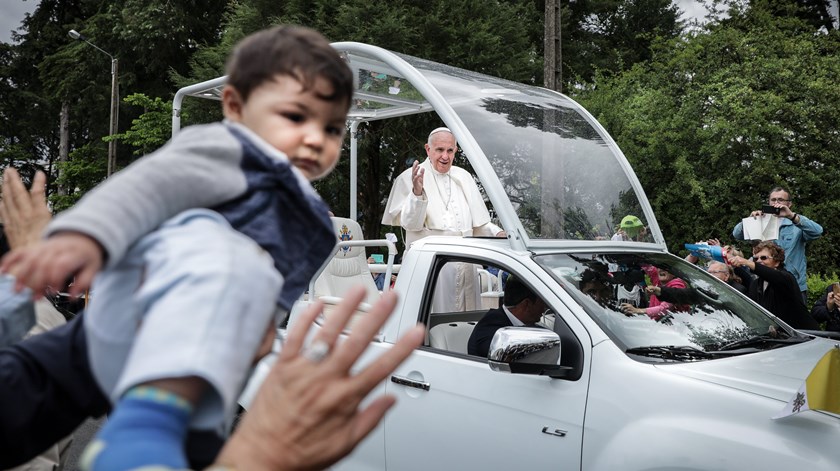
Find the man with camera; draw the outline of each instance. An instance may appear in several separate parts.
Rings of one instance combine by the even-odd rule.
[[[790,192],[785,188],[777,186],[772,189],[768,197],[768,204],[764,205],[761,210],[755,210],[750,213],[750,217],[759,217],[765,214],[774,214],[780,218],[779,235],[775,242],[784,249],[785,257],[784,261],[786,269],[792,273],[796,279],[803,297],[803,301],[807,302],[806,263],[805,250],[807,242],[819,238],[823,232],[822,226],[806,217],[791,210],[792,202]],[[744,240],[743,222],[739,222],[733,230],[733,237],[739,240]]]

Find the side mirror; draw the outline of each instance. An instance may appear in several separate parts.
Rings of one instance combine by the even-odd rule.
[[[562,378],[572,371],[572,367],[560,366],[561,341],[558,334],[546,329],[530,327],[503,327],[496,332],[491,342],[488,357],[490,368],[495,371],[519,374],[546,375],[555,378]]]

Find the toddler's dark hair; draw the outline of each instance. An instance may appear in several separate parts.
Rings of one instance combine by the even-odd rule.
[[[227,83],[241,95],[243,101],[246,101],[254,89],[280,75],[293,77],[300,82],[305,91],[313,88],[318,78],[325,79],[332,87],[332,94],[318,97],[340,103],[349,109],[353,92],[353,78],[352,73],[346,62],[321,34],[306,27],[283,25],[263,30],[248,36],[238,43],[228,60],[226,70],[228,76]]]

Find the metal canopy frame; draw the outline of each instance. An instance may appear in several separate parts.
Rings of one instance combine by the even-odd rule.
[[[461,120],[436,88],[414,67],[394,53],[376,46],[354,42],[338,42],[331,44],[348,62],[354,76],[355,92],[347,120],[350,131],[350,218],[356,221],[358,213],[358,150],[357,131],[361,123],[435,111],[442,120],[458,138],[459,144],[488,193],[504,194],[504,190],[486,160],[482,151]],[[220,101],[227,75],[179,89],[173,99],[172,124],[173,135],[180,131],[182,103],[186,96]],[[405,81],[418,92],[419,99],[413,100],[380,93],[364,89],[365,73],[369,75],[374,73]],[[508,228],[509,239],[514,250],[525,250],[526,236],[511,205],[499,205],[493,202],[502,227]]]
[[[357,221],[358,209],[358,143],[357,132],[361,123],[430,112],[434,111],[456,137],[460,146],[491,201],[499,221],[508,234],[508,241],[514,251],[527,251],[529,246],[534,248],[554,246],[555,242],[529,238],[495,171],[473,135],[453,108],[460,99],[447,101],[436,87],[416,68],[397,54],[379,47],[355,42],[338,42],[331,45],[346,59],[353,73],[355,90],[347,120],[350,133],[350,218]],[[626,158],[602,126],[580,104],[570,101],[603,134],[609,146],[613,149],[639,200],[655,240],[653,244],[641,243],[646,246],[654,245],[660,249],[665,248],[665,242],[641,185]],[[217,78],[178,89],[173,101],[172,122],[173,135],[179,131],[183,99],[187,96],[206,99],[220,100],[227,76]],[[393,81],[393,89],[384,84],[389,80]],[[369,86],[372,80],[377,82],[377,86]]]

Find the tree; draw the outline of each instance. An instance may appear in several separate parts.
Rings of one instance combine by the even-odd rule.
[[[0,65],[4,79],[0,88],[0,158],[9,165],[43,168],[51,176],[49,192],[53,191],[57,177],[57,162],[59,146],[59,119],[62,108],[69,117],[69,151],[87,159],[81,167],[92,171],[91,176],[76,170],[60,177],[67,190],[60,206],[70,204],[91,184],[88,177],[105,175],[96,168],[106,150],[105,137],[109,134],[110,88],[110,58],[83,42],[73,40],[66,35],[70,29],[78,30],[98,46],[120,59],[119,88],[126,94],[138,92],[170,98],[175,89],[171,77],[171,71],[187,72],[189,59],[199,46],[219,40],[219,24],[228,0],[197,1],[193,0],[122,0],[115,2],[96,0],[41,0],[34,12],[26,17],[13,37],[17,44],[0,44]],[[140,108],[122,107],[120,122],[125,123],[136,117]],[[133,149],[119,147],[118,160],[123,166],[134,158]],[[65,168],[77,168],[76,161]]]
[[[593,81],[597,69],[603,73],[627,70],[635,64],[652,58],[652,46],[655,42],[676,38],[683,30],[679,8],[670,0],[578,0],[563,4],[562,19],[564,81],[570,84]]]
[[[43,0],[35,11],[24,19],[22,27],[23,33],[13,33],[13,38],[21,42],[17,45],[0,44],[0,60],[4,78],[0,87],[0,157],[6,164],[22,168],[38,168],[52,174],[58,156],[60,100],[54,100],[52,94],[45,91],[45,60],[57,49],[68,40],[66,30],[62,31],[55,24],[85,14],[85,5],[80,1],[69,1]],[[72,66],[65,74],[73,76],[77,68]]]
[[[633,165],[652,204],[672,252],[681,253],[683,243],[714,237],[730,242],[732,227],[762,202],[770,188],[777,184],[793,187],[795,210],[823,224],[827,234],[809,248],[809,271],[827,273],[836,268],[837,250],[840,239],[836,217],[840,204],[837,199],[824,197],[840,193],[840,166],[838,162],[840,110],[836,105],[840,99],[840,63],[836,58],[840,49],[840,36],[836,31],[816,33],[811,25],[794,15],[780,17],[757,3],[747,10],[730,10],[731,18],[710,24],[706,30],[656,45],[653,59],[619,75],[600,74],[595,85],[580,96],[581,101],[606,126]]]
[[[133,120],[130,129],[113,137],[122,143],[129,145],[133,150],[134,155],[139,157],[151,153],[165,144],[171,137],[171,129],[172,104],[164,101],[158,97],[153,99],[140,93],[127,96],[123,101],[128,105],[142,108],[143,112],[139,117]],[[182,119],[188,119],[188,115],[182,114]],[[106,142],[111,138],[105,138]]]

